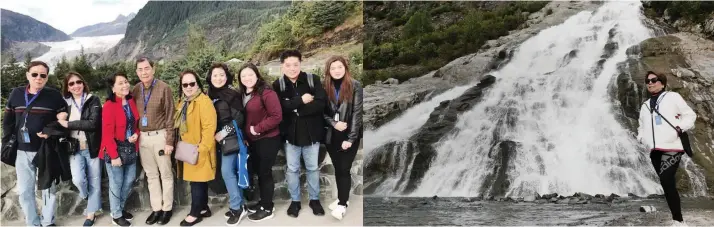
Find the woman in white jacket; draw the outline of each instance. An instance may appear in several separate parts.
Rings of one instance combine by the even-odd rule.
[[[679,137],[682,132],[693,129],[696,118],[695,112],[689,107],[685,101],[678,93],[674,92],[665,91],[667,80],[665,75],[659,75],[648,70],[645,82],[651,97],[642,104],[640,111],[638,134],[638,140],[645,144],[651,150],[650,157],[653,165],[662,185],[667,202],[672,214],[675,225],[679,225],[684,223],[681,211],[681,205],[679,195],[676,186],[676,181],[675,176],[679,163],[684,152],[683,146]]]

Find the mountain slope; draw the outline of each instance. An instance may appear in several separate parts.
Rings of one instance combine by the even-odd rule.
[[[135,17],[136,13],[131,13],[129,16],[119,15],[114,21],[101,23],[96,24],[82,27],[73,32],[70,36],[75,37],[85,37],[100,36],[111,35],[124,34],[126,30],[128,23]]]
[[[264,22],[285,12],[289,6],[291,2],[161,2],[149,1],[128,24],[124,39],[113,48],[100,57],[99,62],[113,62],[123,60],[130,60],[138,56],[147,56],[156,60],[165,59],[176,59],[185,55],[188,28],[190,23],[205,30],[207,42],[220,46],[222,50],[237,51],[245,51],[253,41],[257,32],[257,28]]]
[[[45,23],[37,20],[29,16],[17,13],[3,8],[0,13],[1,15],[1,28],[2,32],[1,36],[2,42],[2,51],[10,49],[15,42],[35,42],[58,41],[64,41],[72,39],[68,35],[61,31],[56,29]]]

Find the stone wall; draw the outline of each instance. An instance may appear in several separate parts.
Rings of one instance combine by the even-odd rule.
[[[3,223],[25,219],[18,201],[18,196],[16,188],[16,175],[14,167],[3,164],[0,167],[0,196],[0,219]],[[81,216],[86,206],[86,201],[80,198],[77,190],[70,180],[61,183],[57,191],[57,206],[55,215],[59,219],[69,216]],[[126,205],[127,209],[133,211],[142,211],[150,209],[150,203],[146,176],[139,163],[137,167],[137,177]],[[334,168],[328,154],[320,166],[320,177],[321,201],[325,207],[337,199],[337,195],[334,172]],[[276,163],[273,167],[273,175],[275,183],[274,201],[287,201],[291,198],[287,188],[287,183],[285,175],[286,167],[285,153],[280,150]],[[362,151],[360,148],[351,169],[352,177],[352,195],[362,195]],[[191,201],[189,183],[178,179],[175,184],[175,191],[174,206],[188,206]],[[108,181],[105,171],[103,169],[102,184],[102,212],[109,213]],[[218,194],[209,191],[209,204],[213,206],[228,206],[228,194]],[[302,196],[307,199],[307,195],[304,167],[301,173]],[[36,197],[38,204],[42,203],[41,196],[38,192]]]

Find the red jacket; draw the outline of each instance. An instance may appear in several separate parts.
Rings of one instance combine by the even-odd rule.
[[[118,98],[114,101],[106,100],[102,110],[102,135],[99,157],[104,160],[104,151],[108,152],[110,158],[114,159],[118,157],[117,146],[115,139],[122,141],[126,139],[126,116],[122,104],[122,100]],[[127,101],[130,106],[132,114],[136,117],[134,128],[137,135],[140,135],[139,126],[140,119],[136,105],[133,99],[130,97]],[[138,152],[139,139],[135,143]]]
[[[259,139],[278,136],[280,134],[279,125],[282,120],[282,111],[280,102],[276,93],[272,90],[266,87],[263,91],[262,95],[255,94],[246,104],[245,108],[246,118],[246,122],[244,128],[244,135],[251,141],[255,141]],[[250,126],[254,126],[255,131],[261,135],[255,136],[250,133]]]

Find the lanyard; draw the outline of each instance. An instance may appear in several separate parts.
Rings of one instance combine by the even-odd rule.
[[[142,83],[142,96],[144,97],[143,110],[144,116],[146,116],[147,110],[148,102],[151,96],[153,89],[154,84],[155,86],[156,80],[157,79],[154,79],[149,89],[148,95],[149,96],[145,95],[145,89]]]
[[[28,108],[31,103],[40,95],[41,90],[39,90],[35,96],[33,96],[28,102],[29,87],[28,85],[24,94],[25,104],[25,108]],[[25,127],[27,121],[27,118],[29,114],[29,112],[24,115],[23,129]]]
[[[80,115],[81,115],[83,105],[85,104],[85,97],[86,93],[82,93],[82,95],[80,103],[82,105],[77,105],[77,104],[74,98],[72,96],[72,101],[74,105],[78,108]]]

